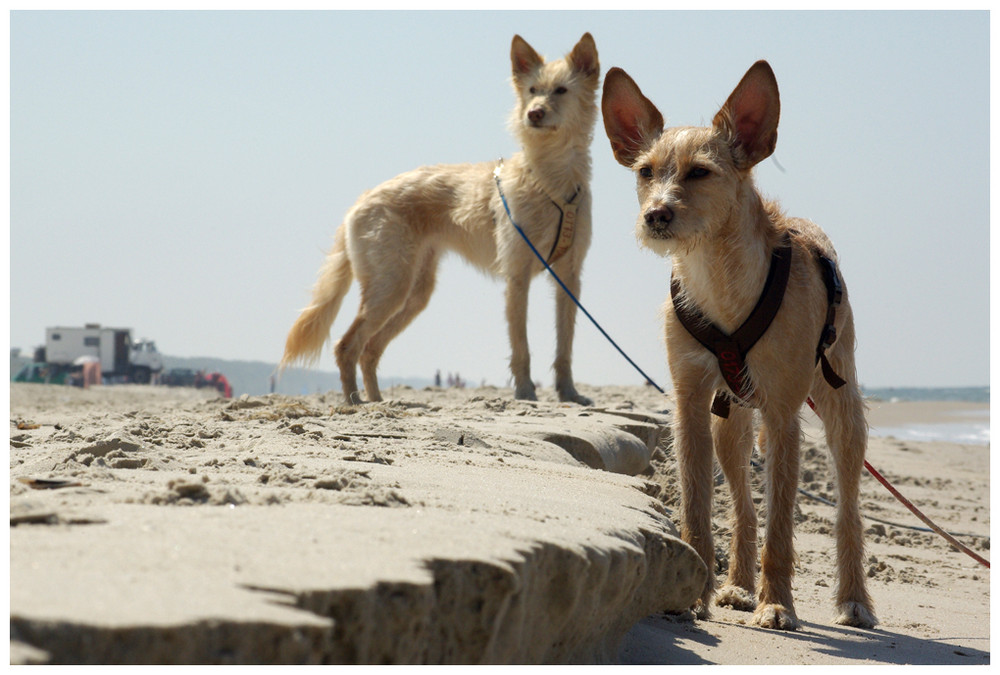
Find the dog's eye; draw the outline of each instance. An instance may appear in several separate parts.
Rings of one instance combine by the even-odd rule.
[[[687,173],[687,178],[694,179],[704,178],[710,174],[709,170],[702,167],[694,167]]]
[[[529,93],[532,94],[536,94],[537,92],[536,87],[532,86],[529,89]]]
[[[642,178],[649,179],[653,177],[653,172],[651,167],[645,166],[640,168],[638,173]]]
[[[555,94],[563,94],[567,93],[567,88],[563,86],[562,86],[555,88]]]

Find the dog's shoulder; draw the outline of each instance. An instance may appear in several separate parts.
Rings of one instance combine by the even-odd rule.
[[[833,260],[837,260],[837,254],[832,242],[826,233],[815,223],[805,218],[793,217],[785,217],[778,228],[783,231],[787,231],[790,235],[793,242],[800,248],[815,256],[822,256]]]

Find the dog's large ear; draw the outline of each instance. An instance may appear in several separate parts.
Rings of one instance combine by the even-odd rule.
[[[518,78],[530,73],[543,65],[544,61],[530,45],[522,38],[516,34],[512,40],[511,51],[512,70],[514,78]]]
[[[757,62],[749,69],[713,120],[713,127],[728,136],[737,166],[743,169],[748,169],[772,154],[776,145],[780,106],[778,87],[773,71],[766,61],[762,60]]]
[[[599,76],[600,68],[596,46],[593,38],[589,32],[584,34],[567,57],[575,70],[583,74],[589,78],[595,79]]]
[[[605,127],[614,155],[618,162],[627,167],[632,168],[638,155],[658,138],[663,130],[664,120],[657,108],[645,97],[630,76],[622,69],[616,67],[609,70],[605,78],[602,100],[602,109]]]

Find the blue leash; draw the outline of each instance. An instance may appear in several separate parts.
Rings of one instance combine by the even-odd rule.
[[[650,378],[620,347],[591,315],[570,290],[539,252],[521,227],[515,222],[501,185],[500,176],[502,160],[493,173],[501,200],[509,220],[534,254],[574,303],[612,345],[643,377],[647,382],[662,394],[666,392]]]

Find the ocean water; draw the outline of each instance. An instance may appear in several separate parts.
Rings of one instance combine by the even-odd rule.
[[[870,435],[880,437],[893,437],[901,440],[920,441],[941,441],[973,445],[990,446],[990,427],[988,411],[969,411],[965,413],[956,413],[954,422],[930,424],[914,424],[898,427],[870,427]]]
[[[862,387],[864,395],[869,398],[890,402],[901,401],[952,401],[982,403],[990,403],[990,386],[981,387],[939,388],[872,388]]]
[[[990,420],[989,410],[971,409],[964,411],[956,411],[951,415],[952,421],[931,424],[915,423],[900,427],[871,428],[870,432],[872,436],[887,437],[891,436],[902,440],[921,441],[939,441],[990,446]],[[864,395],[870,399],[890,402],[907,401],[935,401],[964,402],[980,404],[990,402],[990,392],[988,386],[984,387],[949,388],[864,388]]]

